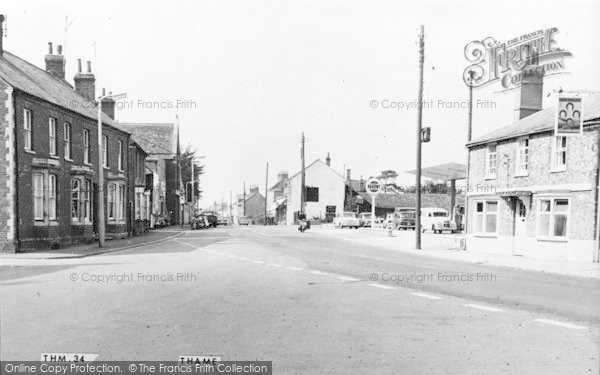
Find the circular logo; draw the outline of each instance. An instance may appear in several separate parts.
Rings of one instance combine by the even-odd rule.
[[[366,188],[367,192],[371,195],[378,195],[380,192],[381,188],[381,184],[379,180],[374,178],[368,180],[366,184]]]

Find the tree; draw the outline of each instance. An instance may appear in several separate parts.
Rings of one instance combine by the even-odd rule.
[[[181,154],[181,160],[180,162],[182,179],[185,185],[189,185],[186,183],[192,180],[192,160],[194,160],[194,172],[195,190],[194,188],[195,199],[198,200],[202,197],[202,192],[200,185],[200,177],[204,172],[204,166],[198,162],[199,157],[196,149],[192,148],[192,146],[188,144],[185,149]],[[186,201],[191,201],[191,192],[186,197]]]

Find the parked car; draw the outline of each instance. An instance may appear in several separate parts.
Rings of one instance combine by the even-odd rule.
[[[190,223],[190,226],[191,230],[206,229],[209,225],[207,218],[203,215],[199,214],[195,214],[193,218]]]
[[[242,216],[238,218],[238,224],[241,225],[248,225],[246,226],[253,224],[253,220],[251,218],[243,216]]]
[[[218,224],[218,219],[216,215],[212,213],[208,212],[206,212],[202,214],[206,219],[208,223],[208,227],[211,227],[216,228]]]
[[[394,212],[395,218],[396,229],[404,229],[402,230],[412,229],[414,230],[416,226],[416,209],[411,207],[397,207]]]
[[[426,230],[432,230],[433,233],[442,233],[442,231],[448,231],[454,233],[458,230],[455,222],[450,218],[447,210],[440,208],[421,208],[421,227],[423,232]]]
[[[358,216],[358,217],[360,224],[361,227],[369,227],[371,226],[371,222],[372,214],[370,213],[365,213],[360,213]]]
[[[361,225],[359,220],[353,212],[343,212],[342,214],[337,214],[333,221],[334,227],[338,228],[351,227],[358,229]]]
[[[223,226],[229,225],[229,219],[226,217],[219,216],[217,220],[217,225],[225,225]]]

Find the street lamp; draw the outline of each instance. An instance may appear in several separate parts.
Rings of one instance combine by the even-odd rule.
[[[104,171],[103,148],[102,119],[102,100],[110,98],[116,101],[127,97],[126,93],[115,95],[110,93],[107,95],[103,95],[98,98],[98,106],[97,104],[98,112],[97,116],[98,122],[97,126],[98,138],[98,190],[97,219],[98,227],[97,225],[99,246],[103,248],[105,240],[105,229],[104,206]]]

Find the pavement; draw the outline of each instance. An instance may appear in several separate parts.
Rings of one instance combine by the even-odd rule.
[[[337,229],[329,225],[313,226],[314,232],[342,240],[371,246],[380,247],[421,256],[456,261],[526,270],[554,274],[600,279],[600,263],[537,259],[525,257],[499,254],[482,253],[460,249],[460,240],[465,237],[461,234],[442,234],[422,233],[422,250],[416,250],[414,246],[414,231],[393,231],[393,237],[388,237],[388,231],[383,229],[376,229],[362,228],[358,230],[346,229]]]
[[[231,227],[202,231],[185,231],[179,236],[165,241],[86,258],[31,260],[32,266],[0,267],[0,356],[6,360],[39,360],[41,353],[97,353],[97,360],[177,360],[182,355],[214,355],[226,360],[273,360],[274,374],[435,374],[536,374],[599,373],[600,289],[596,279],[552,275],[420,256],[341,240],[312,231],[302,234],[293,228],[257,227]],[[486,280],[439,280],[439,272],[447,276],[486,275]],[[431,273],[438,277],[428,281],[414,277]]]
[[[89,244],[76,245],[60,249],[43,251],[31,251],[20,253],[0,253],[0,266],[3,260],[7,261],[18,259],[54,259],[81,258],[134,248],[160,242],[183,235],[184,230],[174,227],[166,227],[168,228],[154,229],[149,231],[138,236],[122,239],[106,239],[104,247],[100,248],[97,242]]]

